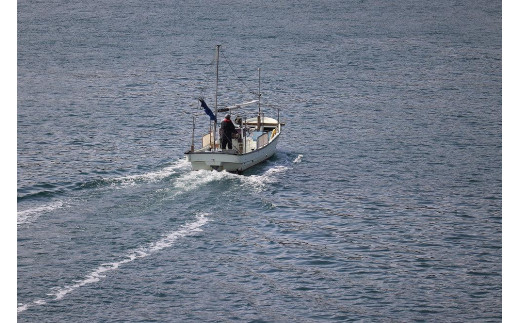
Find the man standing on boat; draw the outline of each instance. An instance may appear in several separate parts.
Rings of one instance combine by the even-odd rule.
[[[222,149],[226,149],[226,146],[230,147],[227,149],[232,149],[232,135],[237,132],[233,123],[230,118],[231,118],[230,114],[227,114],[221,123],[221,145]]]

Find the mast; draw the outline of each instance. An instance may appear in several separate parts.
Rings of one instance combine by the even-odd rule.
[[[195,127],[195,115],[193,115],[193,119],[192,132],[192,141],[190,149],[191,152],[194,152],[194,143]]]
[[[216,48],[216,73],[215,94],[215,110],[214,115],[215,113],[215,118],[213,134],[213,139],[214,143],[213,147],[215,151],[216,149],[216,139],[217,127],[217,123],[218,117],[217,119],[218,107],[218,91],[219,71],[219,53],[221,45],[217,45]]]
[[[262,69],[258,68],[258,107],[257,126],[257,131],[260,131],[261,127],[261,104],[260,100],[261,96],[260,89],[260,81],[261,77],[260,76],[261,70]]]

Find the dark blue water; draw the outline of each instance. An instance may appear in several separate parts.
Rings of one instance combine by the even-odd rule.
[[[364,321],[421,321],[440,322],[501,321],[501,161],[501,2],[495,1],[231,1],[18,1],[18,282],[18,322],[164,322],[245,321],[268,322]],[[264,101],[282,108],[281,120],[286,123],[275,157],[241,175],[203,171],[193,172],[182,158],[190,143],[192,112],[199,96],[212,97],[214,80],[214,48],[222,43],[222,85],[219,100],[223,106],[252,98],[247,93],[256,88],[256,69],[262,67]]]

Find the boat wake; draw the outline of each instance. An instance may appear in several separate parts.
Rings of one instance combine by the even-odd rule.
[[[278,181],[278,176],[291,168],[295,164],[301,163],[303,155],[298,155],[295,159],[294,154],[279,152],[277,154],[278,158],[274,161],[268,161],[266,165],[258,170],[264,170],[262,174],[240,175],[226,172],[206,171],[191,171],[190,163],[184,159],[180,159],[172,164],[157,170],[142,174],[104,178],[76,185],[76,190],[82,190],[96,188],[98,189],[103,187],[116,190],[169,180],[172,185],[164,190],[173,191],[172,197],[189,192],[212,182],[219,182],[223,180],[235,180],[239,182],[242,187],[250,188],[258,192],[264,190],[267,185]],[[59,200],[23,210],[17,211],[17,225],[32,223],[42,215],[64,207],[71,207],[73,198],[66,202]]]
[[[184,172],[190,169],[190,165],[185,159],[181,159],[173,164],[156,171],[149,172],[144,174],[131,175],[119,177],[107,178],[103,178],[102,181],[112,187],[117,188],[124,188],[129,186],[133,186],[140,183],[151,183],[160,181],[172,176],[180,172]]]
[[[190,168],[189,163],[183,159],[158,170],[142,174],[114,177],[103,178],[80,183],[74,185],[73,190],[82,192],[88,189],[98,189],[103,188],[116,189],[123,189],[141,184],[148,184],[158,182],[166,179],[174,175],[187,172]],[[68,198],[67,202],[60,200],[28,208],[17,212],[17,225],[32,223],[38,219],[42,215],[64,207],[71,207],[74,202],[75,198]],[[30,195],[19,198],[19,209],[21,200],[27,200]],[[32,196],[39,194],[32,194]]]
[[[172,179],[172,187],[166,189],[173,191],[172,197],[176,197],[180,194],[190,192],[210,183],[215,182],[220,182],[226,180],[233,180],[239,183],[242,188],[248,188],[258,192],[265,190],[268,185],[279,181],[279,176],[291,169],[293,165],[302,162],[303,155],[299,154],[295,159],[293,154],[278,151],[276,160],[269,160],[263,165],[256,170],[264,173],[247,175],[239,175],[234,173],[203,170],[195,171],[188,171],[176,178]],[[190,169],[189,163],[185,161],[185,165],[186,169]]]
[[[209,220],[209,214],[205,213],[200,213],[196,215],[196,220],[183,225],[176,230],[165,234],[161,239],[130,251],[129,253],[121,257],[123,259],[116,261],[102,264],[88,274],[82,279],[72,284],[61,287],[55,288],[48,294],[53,299],[39,299],[30,303],[18,305],[17,312],[20,313],[31,307],[44,305],[52,301],[58,301],[62,299],[68,294],[86,285],[98,282],[105,278],[108,272],[117,270],[120,266],[151,255],[159,251],[170,247],[179,239],[202,231],[201,227],[205,225]]]
[[[50,203],[20,211],[17,212],[17,225],[25,224],[34,222],[35,220],[43,214],[63,207],[66,205],[63,201],[56,201]]]
[[[201,170],[197,171],[189,171],[172,180],[172,187],[166,189],[173,191],[172,198],[182,194],[190,192],[210,183],[215,182],[220,182],[226,180],[232,180],[238,182],[241,187],[250,189],[257,192],[265,190],[267,185],[278,182],[279,176],[292,168],[291,164],[300,163],[304,155],[299,155],[292,162],[288,159],[291,156],[282,154],[281,160],[269,162],[265,166],[261,166],[264,172],[258,175],[254,174],[250,175],[240,175],[223,171],[220,172],[216,171]],[[188,169],[190,164],[186,161]]]
[[[303,155],[282,154],[276,160],[268,162],[266,166],[256,169],[264,173],[245,176],[226,172],[208,171],[191,171],[189,163],[184,160],[179,161],[160,170],[143,174],[113,178],[104,180],[112,187],[122,188],[139,184],[161,181],[169,181],[172,185],[164,189],[172,192],[172,198],[180,194],[191,192],[213,182],[233,181],[238,185],[236,189],[247,189],[253,192],[261,192],[266,190],[268,185],[279,181],[281,175],[291,169],[292,165],[302,162]],[[31,307],[44,305],[50,302],[57,302],[81,287],[101,281],[109,272],[114,271],[126,264],[151,255],[159,251],[170,247],[179,239],[202,231],[201,227],[209,221],[207,213],[201,213],[196,215],[195,221],[187,223],[175,230],[165,234],[158,240],[130,251],[115,261],[101,264],[76,282],[60,287],[52,288],[45,298],[38,299],[28,303],[20,304],[17,309],[19,314]],[[34,222],[40,215],[70,205],[61,201],[58,201],[18,212],[18,224]]]

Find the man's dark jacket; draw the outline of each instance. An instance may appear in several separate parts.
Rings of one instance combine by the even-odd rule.
[[[233,123],[230,119],[223,119],[221,123],[221,127],[223,135],[229,140],[231,140],[232,136],[232,134],[237,132]]]

